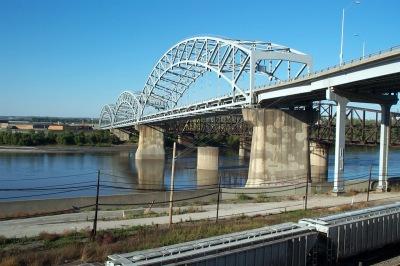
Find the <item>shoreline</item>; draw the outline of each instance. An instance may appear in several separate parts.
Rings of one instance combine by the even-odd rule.
[[[105,152],[109,152],[126,151],[136,147],[136,144],[120,144],[122,145],[99,146],[81,146],[73,145],[69,146],[65,145],[61,146],[57,145],[41,146],[0,146],[0,154],[3,153],[86,153]]]

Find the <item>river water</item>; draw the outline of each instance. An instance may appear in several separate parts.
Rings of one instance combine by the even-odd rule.
[[[99,194],[104,195],[133,193],[133,190],[149,191],[170,188],[171,151],[167,149],[167,160],[163,161],[134,161],[134,148],[110,152],[66,153],[0,153],[0,201],[11,200],[21,200],[83,196],[92,196],[96,194],[97,171],[100,170],[101,189]],[[379,151],[377,147],[348,147],[345,153],[345,178],[351,178],[363,176],[368,177],[370,165],[374,176],[376,176],[378,169]],[[175,186],[179,189],[202,187],[208,187],[202,181],[205,176],[213,178],[213,183],[217,184],[219,177],[211,173],[197,172],[196,167],[196,152],[185,151],[178,151],[178,158],[176,162],[175,181]],[[224,184],[235,186],[242,186],[246,183],[247,175],[248,159],[242,160],[237,156],[237,152],[226,150],[220,152],[219,175]],[[391,148],[389,154],[389,176],[400,176],[400,148]],[[329,159],[328,180],[332,180],[334,160],[331,149]]]

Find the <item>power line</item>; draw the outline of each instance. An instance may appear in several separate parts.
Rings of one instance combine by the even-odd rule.
[[[64,191],[57,192],[51,193],[36,194],[30,195],[15,196],[9,197],[4,197],[0,198],[0,200],[18,199],[23,198],[28,198],[44,196],[51,195],[63,194],[73,192],[79,191],[90,190],[86,188],[83,189],[76,189]]]
[[[145,205],[149,204],[149,202],[146,202],[142,203],[100,203],[99,206],[132,206],[141,205]],[[206,197],[209,196],[217,194],[219,192],[215,192],[211,193],[194,197],[179,199],[180,200],[175,200],[172,202],[177,202],[189,200]],[[171,202],[169,201],[161,201],[157,202],[151,202],[154,204],[165,204]]]
[[[57,179],[69,177],[74,177],[87,175],[91,174],[95,174],[97,172],[90,172],[88,173],[75,174],[67,175],[54,176],[42,177],[29,178],[25,178],[19,179],[21,178],[15,179],[0,179],[0,182],[16,182],[23,181],[36,180],[53,179]]]
[[[64,191],[62,190],[77,189],[85,189],[97,187],[94,185],[89,185],[87,186],[76,186],[64,187],[46,188],[0,188],[0,191],[9,192],[28,191],[48,191],[59,190]]]

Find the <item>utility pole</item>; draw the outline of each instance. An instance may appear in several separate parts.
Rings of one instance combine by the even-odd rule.
[[[95,215],[93,223],[93,227],[91,237],[91,238],[93,241],[95,237],[97,232],[97,228],[98,210],[99,193],[100,179],[100,170],[98,170],[97,175],[97,189],[96,196],[95,211]]]
[[[350,7],[351,4],[361,4],[361,2],[359,1],[352,1],[348,7],[342,9],[341,29],[341,35],[340,52],[339,56],[340,58],[340,66],[344,65],[343,64],[344,58],[343,60],[344,38],[344,32],[345,14],[345,10]]]
[[[311,143],[311,128],[312,118],[309,122],[308,120],[307,131],[307,136],[308,140],[307,147],[308,160],[307,165],[306,187],[305,198],[305,203],[304,207],[306,211],[307,210],[308,194],[309,183],[311,183],[311,151],[310,147]],[[311,114],[312,111],[312,107],[311,106],[307,106],[309,107],[308,110]]]
[[[219,177],[218,188],[217,206],[216,217],[216,223],[218,223],[219,215],[219,208],[220,202],[221,186],[221,177]]]
[[[170,195],[169,214],[169,228],[171,228],[172,224],[173,206],[173,202],[174,184],[174,177],[175,167],[175,163],[176,155],[175,157],[176,151],[176,142],[174,142],[173,145],[172,164],[171,174],[170,191]]]
[[[344,34],[344,28],[345,12],[345,8],[343,8],[342,10],[342,14],[341,31],[341,35],[340,52],[340,56],[339,54],[340,60],[340,66],[343,65],[343,50]]]

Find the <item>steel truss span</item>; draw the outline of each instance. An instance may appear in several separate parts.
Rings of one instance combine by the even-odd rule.
[[[105,129],[123,127],[168,120],[176,118],[228,110],[232,108],[238,108],[255,103],[253,93],[257,80],[261,77],[272,83],[297,77],[311,72],[312,60],[310,56],[288,47],[268,42],[258,41],[247,41],[205,36],[186,39],[178,43],[171,48],[161,57],[152,70],[149,75],[143,89],[140,93],[125,91],[119,96],[115,104],[104,106],[101,112],[99,122],[100,128]],[[178,106],[180,99],[197,80],[207,72],[211,72],[226,81],[230,89],[229,94],[222,97],[213,94],[214,98],[185,106]]]

